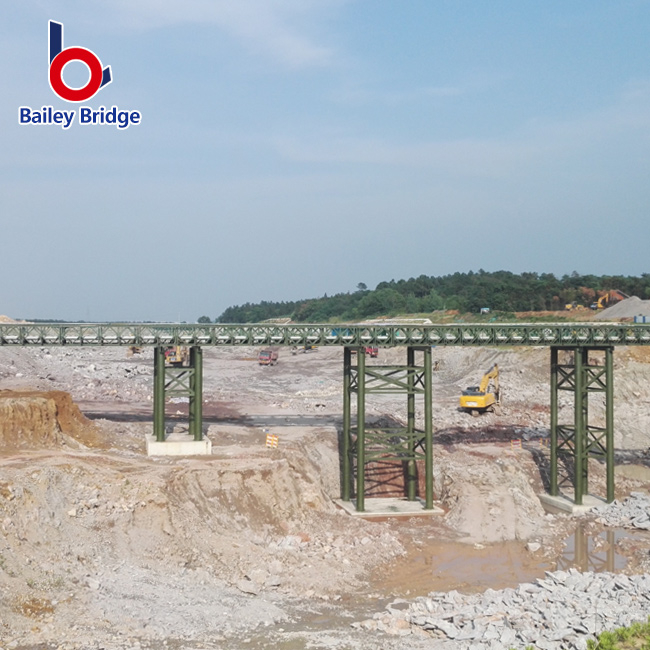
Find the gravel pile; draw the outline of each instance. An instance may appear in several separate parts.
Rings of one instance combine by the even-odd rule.
[[[608,526],[624,528],[633,528],[645,530],[650,530],[650,495],[640,492],[632,492],[629,497],[622,501],[615,501],[610,504],[593,508],[590,512],[598,516],[600,521]]]
[[[642,300],[635,296],[629,298],[619,302],[596,315],[594,319],[608,321],[626,318],[633,318],[636,316],[643,316],[650,317],[650,300]]]
[[[504,650],[532,645],[538,650],[585,650],[588,639],[595,639],[597,634],[636,622],[647,620],[650,603],[650,575],[627,576],[604,573],[581,573],[574,568],[567,571],[547,572],[544,579],[497,591],[489,589],[482,594],[464,595],[455,591],[430,593],[428,597],[420,597],[402,609],[406,601],[396,601],[387,607],[387,613],[375,614],[374,618],[352,625],[362,629],[382,631],[394,635],[427,635],[446,644],[440,647],[468,650]]]

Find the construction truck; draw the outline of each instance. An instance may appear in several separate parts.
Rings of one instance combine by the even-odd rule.
[[[484,374],[479,386],[471,386],[462,392],[460,399],[460,407],[467,412],[471,413],[472,416],[476,416],[487,411],[494,412],[498,412],[500,403],[499,370],[496,363]]]
[[[169,366],[179,367],[189,365],[189,349],[184,346],[173,346],[167,348],[164,353],[165,357],[165,364]]]
[[[366,346],[361,350],[367,355],[372,358],[377,358],[379,354],[379,348],[375,346]],[[353,355],[357,353],[357,349],[352,348],[351,352]]]
[[[267,348],[260,351],[258,355],[258,361],[259,365],[264,365],[271,366],[275,365],[278,361],[279,356],[277,349],[271,348]]]

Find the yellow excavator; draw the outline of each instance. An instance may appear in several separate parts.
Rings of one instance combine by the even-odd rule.
[[[479,386],[472,386],[463,391],[460,397],[460,408],[471,413],[472,416],[476,416],[487,411],[494,412],[498,412],[500,403],[499,372],[498,365],[494,364],[483,377]]]
[[[164,351],[165,359],[165,365],[169,366],[180,367],[189,365],[189,348],[182,346],[172,346],[174,347],[169,347]]]
[[[610,290],[598,298],[597,302],[591,304],[591,309],[596,310],[602,310],[619,302],[629,298],[628,295],[618,290]]]

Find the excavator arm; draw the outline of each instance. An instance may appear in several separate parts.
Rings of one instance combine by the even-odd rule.
[[[479,388],[480,392],[484,393],[488,392],[487,391],[491,380],[492,381],[498,393],[499,379],[499,374],[498,365],[494,364],[483,377],[480,384]]]

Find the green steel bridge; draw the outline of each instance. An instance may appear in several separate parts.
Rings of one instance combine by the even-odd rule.
[[[366,472],[373,463],[402,463],[406,496],[410,501],[418,498],[418,475],[424,465],[425,509],[433,509],[433,413],[432,346],[477,346],[494,348],[521,346],[550,348],[550,493],[555,497],[572,487],[574,504],[581,505],[589,484],[588,459],[593,456],[606,463],[606,499],[614,500],[614,446],[613,351],[616,346],[650,346],[650,324],[624,323],[549,323],[420,325],[399,323],[334,325],[123,323],[0,323],[0,347],[69,346],[145,346],[154,347],[154,396],[153,415],[154,433],[158,441],[166,440],[165,405],[168,397],[183,396],[189,397],[189,432],[197,441],[203,437],[203,348],[225,346],[335,346],[343,348],[342,499],[355,500],[357,510],[364,511]],[[388,393],[405,395],[408,417],[404,427],[382,428],[367,425],[365,415],[367,395]],[[366,364],[365,348],[369,346],[404,347],[407,361],[402,365]],[[188,367],[166,366],[164,352],[168,346],[187,346],[190,351]],[[598,392],[605,397],[605,420],[598,426],[590,422],[589,402]],[[571,421],[560,422],[559,395],[564,390],[571,394],[573,405]],[[416,428],[416,404],[423,409],[424,430]],[[356,397],[356,418],[352,418],[352,399]]]
[[[214,324],[169,324],[73,323],[39,324],[22,323],[18,324],[0,324],[0,346],[37,346],[58,345],[117,346],[133,345],[140,346],[180,345],[191,346],[297,346],[308,345],[331,346],[361,346],[365,345],[394,346],[483,346],[490,347],[513,346],[555,346],[650,345],[650,324],[589,323],[495,324],[411,325],[398,324],[334,326],[330,325]]]

